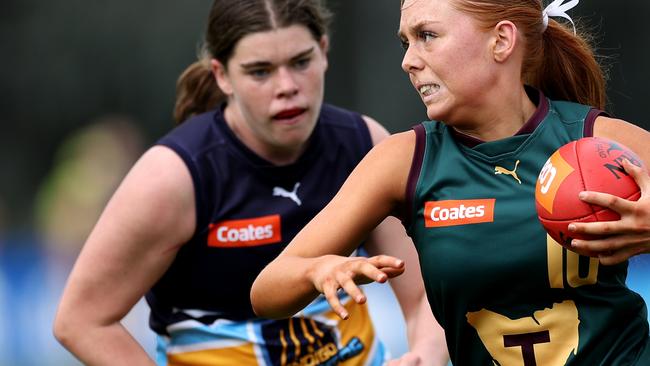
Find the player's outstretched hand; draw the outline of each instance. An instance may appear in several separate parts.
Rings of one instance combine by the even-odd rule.
[[[394,257],[383,255],[368,257],[348,257],[333,255],[324,255],[309,273],[309,277],[317,290],[323,294],[334,311],[343,319],[347,319],[349,314],[338,298],[337,293],[339,289],[344,290],[355,302],[360,304],[366,301],[365,295],[358,285],[373,282],[386,282],[390,278],[400,275],[404,272],[404,261]]]
[[[636,255],[650,252],[650,177],[646,171],[624,160],[623,165],[625,171],[633,177],[640,188],[641,195],[638,201],[632,201],[607,194],[589,191],[581,193],[580,198],[586,202],[608,208],[617,212],[622,217],[617,221],[594,222],[588,223],[573,223],[569,225],[569,230],[578,233],[602,236],[602,238],[594,240],[581,240],[573,239],[572,244],[572,249],[583,255],[597,256],[602,264],[609,265],[618,264]]]

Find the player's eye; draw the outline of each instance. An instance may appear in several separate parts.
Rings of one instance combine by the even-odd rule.
[[[299,70],[303,70],[309,67],[311,60],[311,58],[309,57],[305,57],[300,59],[299,59],[294,62],[293,65],[294,68]]]
[[[252,69],[247,72],[250,75],[257,79],[261,79],[265,78],[270,74],[270,70],[265,68],[261,68],[257,69]]]
[[[401,38],[399,39],[401,47],[405,50],[407,50],[409,46],[409,42],[405,39],[403,38]]]
[[[434,33],[429,31],[422,31],[418,33],[418,37],[425,42],[428,42],[434,40],[436,37],[437,39],[437,34]]]

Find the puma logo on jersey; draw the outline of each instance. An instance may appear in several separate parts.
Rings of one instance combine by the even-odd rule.
[[[281,221],[279,215],[271,215],[262,217],[234,220],[227,220],[215,223],[209,225],[208,246],[212,247],[227,248],[250,247],[281,242],[282,238],[281,233]]]
[[[495,175],[503,174],[512,176],[519,184],[523,184],[522,183],[518,176],[516,172],[518,166],[521,160],[517,160],[516,162],[513,170],[509,170],[500,166],[495,166],[494,171]]]
[[[425,227],[441,227],[493,222],[495,199],[477,199],[473,200],[456,200],[434,201],[425,202],[424,213],[425,223]]]
[[[300,182],[297,182],[294,186],[293,190],[291,191],[290,192],[281,187],[274,187],[273,190],[273,196],[278,196],[288,198],[295,202],[299,207],[301,205],[301,201],[297,194],[297,191],[300,185]]]

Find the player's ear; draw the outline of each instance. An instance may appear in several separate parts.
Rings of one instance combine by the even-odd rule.
[[[226,67],[219,61],[215,59],[210,59],[210,68],[218,86],[225,95],[229,96],[233,94],[232,86],[231,82],[230,82]]]
[[[500,63],[506,61],[511,56],[515,49],[517,42],[517,27],[513,22],[505,20],[499,22],[494,28],[494,36],[492,46],[492,53],[495,60]]]
[[[330,43],[329,37],[327,35],[323,35],[320,40],[319,43],[319,47],[323,55],[325,64],[325,71],[328,67],[328,54]]]
[[[319,42],[319,46],[322,52],[326,54],[328,53],[329,49],[330,41],[328,36],[327,35],[323,35],[320,40]]]

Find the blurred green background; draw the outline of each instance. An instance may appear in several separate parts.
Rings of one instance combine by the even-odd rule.
[[[54,341],[50,333],[51,320],[63,283],[84,239],[112,191],[140,153],[171,128],[176,78],[196,57],[211,1],[80,1],[52,2],[33,0],[4,0],[0,9],[0,205],[0,365],[54,365],[75,364]],[[399,19],[398,0],[329,0],[328,4],[335,13],[325,101],[363,112],[379,120],[392,132],[402,131],[426,118],[424,108],[400,67],[402,50],[396,36]],[[586,23],[597,35],[597,48],[610,72],[608,112],[650,130],[645,89],[650,79],[650,27],[646,19],[650,12],[650,2],[635,0],[617,2],[606,0],[585,0],[569,13]],[[388,325],[386,335],[395,353],[403,352],[405,345],[402,324]],[[146,308],[139,304],[132,321],[134,332],[148,342],[150,335],[146,329]],[[387,313],[397,311],[389,292],[379,290],[376,312]],[[639,261],[644,272],[631,273],[632,279],[650,275],[649,265]]]

